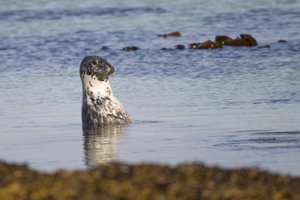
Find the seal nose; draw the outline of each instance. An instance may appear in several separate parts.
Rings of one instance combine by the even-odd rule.
[[[112,65],[108,65],[108,70],[107,68],[108,72],[108,75],[110,75],[114,73],[115,71],[114,67]]]

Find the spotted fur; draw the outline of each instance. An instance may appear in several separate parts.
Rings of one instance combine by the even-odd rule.
[[[80,68],[80,74],[82,85],[83,90],[82,111],[82,122],[84,128],[90,128],[96,125],[107,124],[121,124],[128,123],[132,122],[132,121],[127,113],[124,108],[118,100],[113,94],[108,78],[115,70],[113,66],[111,65],[105,60],[97,56],[86,56],[82,61]]]

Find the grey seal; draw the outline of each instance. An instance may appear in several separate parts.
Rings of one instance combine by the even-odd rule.
[[[109,124],[122,124],[131,123],[132,121],[124,108],[116,97],[114,96],[108,79],[111,74],[115,72],[114,67],[104,59],[100,57],[96,56],[86,56],[82,61],[80,67],[80,74],[82,85],[83,92],[82,107],[82,124],[84,129],[88,129],[94,127],[98,125]]]

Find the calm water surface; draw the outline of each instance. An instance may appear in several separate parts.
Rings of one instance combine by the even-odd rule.
[[[142,161],[175,164],[181,162],[203,162],[209,165],[216,164],[225,167],[255,166],[278,172],[300,176],[300,0],[255,0],[250,3],[240,0],[232,1],[168,1],[96,1],[91,0],[84,2],[71,0],[57,1],[0,1],[0,137],[0,159],[12,162],[26,162],[35,169],[52,170],[60,168],[82,168],[107,163],[113,160],[137,163]],[[81,85],[78,71],[81,60],[85,55],[97,55],[107,58],[115,67],[118,72],[110,79],[115,94],[130,113],[135,123],[125,126],[108,126],[96,131],[81,131]],[[172,48],[178,44],[186,44],[212,39],[218,34],[224,34],[236,37],[241,33],[252,33],[257,39],[260,46],[248,48],[225,47],[219,50],[172,50],[164,51],[160,48]],[[155,35],[172,31],[180,31],[183,35],[179,38],[160,38]],[[122,48],[129,45],[140,46],[140,51],[124,52]],[[286,39],[288,43],[277,43],[281,39]],[[102,46],[108,46],[109,50],[101,50]],[[260,48],[269,44],[272,48]]]

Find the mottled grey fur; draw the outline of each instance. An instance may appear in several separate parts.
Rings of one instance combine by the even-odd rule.
[[[80,68],[80,75],[82,83],[83,90],[82,111],[82,121],[84,129],[89,129],[95,126],[103,124],[121,124],[133,122],[123,107],[114,95],[112,91],[108,80],[109,76],[115,71],[114,67],[105,60],[97,56],[86,56],[82,61]]]

